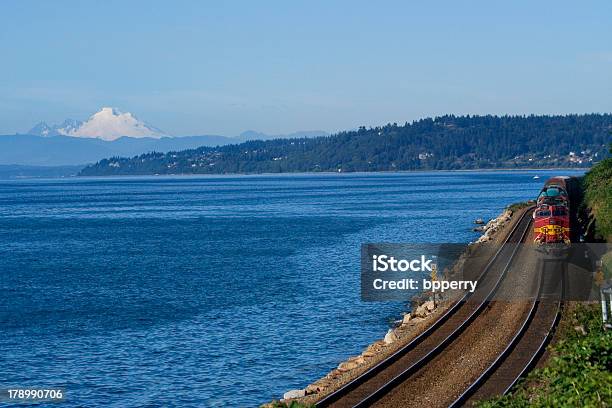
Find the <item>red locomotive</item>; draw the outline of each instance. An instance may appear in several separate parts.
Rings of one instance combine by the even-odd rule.
[[[570,244],[570,202],[567,190],[569,177],[553,177],[546,182],[539,195],[537,201],[537,206],[533,213],[534,225],[534,242],[538,244]]]
[[[550,181],[545,184],[538,197],[537,202],[538,207],[543,204],[551,205],[568,206],[569,201],[567,193],[564,187],[559,184],[548,184]]]

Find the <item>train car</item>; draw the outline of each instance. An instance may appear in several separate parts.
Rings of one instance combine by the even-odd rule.
[[[562,188],[567,191],[568,187],[568,183],[571,178],[572,177],[566,176],[556,176],[549,179],[545,182],[544,187],[553,186],[558,186]]]
[[[570,202],[567,190],[569,177],[553,177],[547,181],[538,196],[536,208],[533,213],[534,225],[534,241],[538,244],[546,245],[551,244],[561,244],[565,245],[570,243]]]

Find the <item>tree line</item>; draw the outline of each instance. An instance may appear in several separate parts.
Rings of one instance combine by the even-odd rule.
[[[581,115],[479,116],[460,116],[450,115],[423,119],[401,125],[395,123],[382,126],[340,132],[334,135],[312,138],[249,141],[238,144],[215,147],[207,147],[167,153],[152,152],[129,158],[114,157],[102,160],[83,169],[80,175],[190,174],[265,173],[340,171],[344,172],[369,171],[441,170],[542,167],[586,167],[605,158],[612,128],[612,114],[585,114]]]

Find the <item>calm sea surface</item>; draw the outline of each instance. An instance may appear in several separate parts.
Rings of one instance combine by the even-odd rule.
[[[360,302],[359,251],[363,242],[468,242],[478,237],[471,231],[473,219],[495,217],[505,205],[535,197],[545,177],[559,172],[484,172],[204,177],[26,180],[0,181],[0,387],[66,387],[67,406],[256,406],[322,376],[348,356],[358,354],[369,343],[383,336],[392,320],[399,318],[405,304]]]

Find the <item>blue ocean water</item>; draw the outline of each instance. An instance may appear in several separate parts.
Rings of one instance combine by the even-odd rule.
[[[145,406],[256,406],[321,377],[348,356],[357,354],[369,343],[383,336],[392,320],[398,318],[405,305],[394,303],[361,303],[358,271],[361,242],[468,242],[479,236],[471,231],[473,219],[495,217],[507,204],[535,197],[544,179],[556,171],[520,172],[462,172],[256,176],[103,178],[0,181],[0,387],[66,387],[66,406],[140,407]]]

